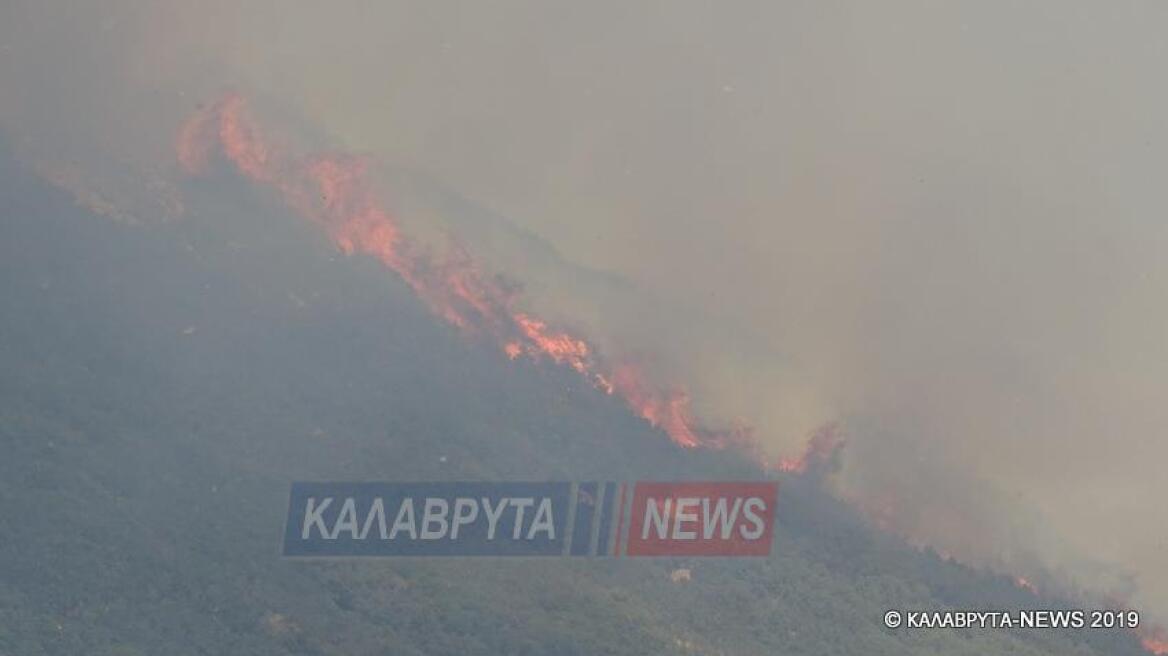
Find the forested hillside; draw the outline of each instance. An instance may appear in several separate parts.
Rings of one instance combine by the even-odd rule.
[[[319,234],[269,200],[226,178],[213,177],[187,189],[187,211],[180,221],[130,226],[90,213],[7,158],[0,161],[0,656],[288,655],[785,654],[826,655],[1140,654],[1137,640],[1128,634],[1083,631],[887,631],[880,620],[887,608],[1058,607],[1068,603],[1036,597],[1005,578],[977,572],[914,549],[870,528],[804,476],[782,479],[775,549],[768,559],[415,559],[317,562],[280,559],[279,546],[289,485],[292,480],[601,480],[758,478],[765,475],[735,453],[682,450],[613,400],[557,367],[512,360],[435,320],[400,281],[367,258],[340,256]],[[689,581],[670,579],[678,567],[692,571]]]

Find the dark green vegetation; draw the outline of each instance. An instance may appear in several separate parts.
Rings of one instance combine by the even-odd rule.
[[[874,532],[805,479],[783,482],[776,554],[767,560],[391,560],[348,562],[283,561],[277,556],[289,481],[300,479],[603,479],[759,477],[749,464],[729,454],[683,452],[608,398],[554,367],[512,361],[434,321],[401,283],[370,260],[337,256],[317,232],[227,178],[190,189],[191,210],[184,220],[168,226],[124,227],[75,207],[69,197],[6,162],[0,164],[0,656],[114,655],[635,654],[1141,654],[1130,635],[1084,632],[886,631],[879,622],[886,608],[1066,606],[1019,591],[1009,581],[948,563]],[[692,582],[673,583],[668,574],[678,566],[692,569]]]

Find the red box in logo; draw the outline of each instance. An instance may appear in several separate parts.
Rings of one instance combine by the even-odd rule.
[[[679,555],[704,556],[767,556],[771,552],[778,482],[638,482],[635,486],[629,524],[626,552],[627,556],[656,556]]]

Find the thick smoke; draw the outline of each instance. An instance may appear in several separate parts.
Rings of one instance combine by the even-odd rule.
[[[304,124],[304,134],[372,155],[386,165],[386,192],[406,220],[448,222],[443,229],[474,235],[477,256],[522,282],[530,309],[577,329],[612,357],[644,359],[661,379],[684,381],[698,414],[716,424],[746,422],[775,458],[796,456],[815,427],[838,419],[848,437],[837,489],[894,529],[971,561],[1014,569],[1052,568],[1168,612],[1168,575],[1162,560],[1168,514],[1163,508],[1168,355],[1164,340],[1168,286],[1160,174],[1168,147],[1159,70],[1164,54],[1163,3],[821,3],[683,3],[327,3],[312,8],[206,3],[8,4],[0,13],[0,128],[9,146],[84,203],[123,221],[182,220],[173,140],[184,120],[233,87]],[[630,285],[539,259],[524,243],[438,210],[423,181],[438,181],[552,245],[570,261],[621,275]]]

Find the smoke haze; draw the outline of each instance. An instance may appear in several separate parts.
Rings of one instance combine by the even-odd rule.
[[[436,221],[475,246],[475,254],[524,283],[526,303],[585,334],[606,352],[644,356],[663,377],[685,383],[699,414],[715,422],[747,422],[773,457],[796,455],[815,426],[842,419],[848,439],[837,491],[906,535],[970,561],[1008,568],[1053,567],[1080,583],[1135,598],[1168,617],[1168,574],[1161,557],[1168,538],[1165,479],[1168,288],[1162,173],[1168,151],[1167,98],[1159,83],[1168,6],[1158,3],[700,3],[337,3],[293,10],[288,3],[104,3],[102,8],[19,2],[0,11],[0,131],[23,158],[87,203],[128,221],[182,220],[174,138],[184,120],[231,88],[246,94],[303,138],[372,154],[383,163],[384,192],[406,223],[423,232]],[[471,200],[483,215],[506,217],[507,228],[468,224],[436,205],[434,184]],[[569,263],[552,265],[532,255],[523,238],[548,243]]]

